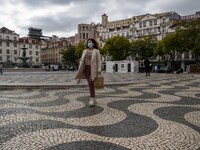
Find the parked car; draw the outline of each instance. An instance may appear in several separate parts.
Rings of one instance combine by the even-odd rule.
[[[71,66],[72,67],[68,67],[67,70],[70,71],[75,71],[76,70],[75,67]]]
[[[171,73],[172,71],[172,69],[170,67],[166,66],[162,66],[158,71],[158,73]]]
[[[59,65],[53,65],[52,69],[53,67],[53,71],[59,71]]]
[[[183,70],[184,69],[180,68],[174,73],[178,74],[183,73]]]

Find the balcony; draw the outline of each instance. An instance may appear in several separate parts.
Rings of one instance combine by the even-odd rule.
[[[18,43],[20,41],[18,40],[5,39],[0,39],[0,42],[14,42]]]

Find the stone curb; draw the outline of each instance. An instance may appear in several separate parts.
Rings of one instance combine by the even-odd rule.
[[[24,89],[62,89],[77,88],[84,88],[89,86],[85,84],[86,85],[80,85],[76,84],[78,85],[2,85],[0,86],[0,90],[9,90]],[[107,84],[103,85],[106,87],[117,86],[124,86],[133,84],[135,83],[120,83],[116,84]]]

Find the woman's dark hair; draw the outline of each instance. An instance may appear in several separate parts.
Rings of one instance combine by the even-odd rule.
[[[92,41],[93,45],[93,48],[98,49],[98,45],[95,39],[89,38],[91,39],[88,39],[86,44],[86,48],[90,48],[88,46],[88,41]]]

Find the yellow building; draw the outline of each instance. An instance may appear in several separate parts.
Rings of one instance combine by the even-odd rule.
[[[63,60],[62,62],[62,56],[61,51],[66,47],[69,42],[66,38],[59,38],[56,36],[52,36],[52,39],[49,40],[42,43],[41,56],[41,62],[46,65],[57,64],[62,64]]]
[[[0,63],[1,63],[6,67],[11,67],[15,65],[20,61],[17,59],[19,55],[19,34],[15,33],[15,32],[10,30],[5,27],[1,27],[3,28],[0,28]]]

